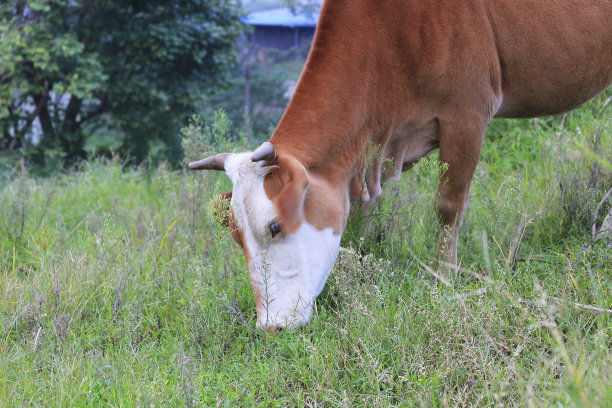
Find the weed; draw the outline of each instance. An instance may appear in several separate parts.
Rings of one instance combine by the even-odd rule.
[[[307,327],[270,336],[257,331],[253,295],[242,252],[207,209],[214,192],[228,191],[231,183],[221,174],[176,172],[163,165],[149,172],[123,166],[117,159],[86,162],[76,171],[39,180],[20,170],[0,178],[0,341],[0,406],[355,406],[611,406],[612,362],[612,257],[608,240],[592,241],[592,221],[600,225],[610,208],[605,199],[595,218],[595,209],[611,186],[609,170],[582,147],[610,163],[610,105],[605,105],[607,94],[565,117],[493,123],[472,188],[470,204],[460,234],[459,255],[462,264],[456,275],[436,267],[438,223],[435,212],[435,192],[439,171],[435,155],[421,162],[399,182],[386,185],[382,198],[365,217],[365,231],[349,225],[339,257]],[[195,159],[217,148],[203,142],[190,148]]]

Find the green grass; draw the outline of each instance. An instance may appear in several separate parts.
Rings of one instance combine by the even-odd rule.
[[[123,169],[118,161],[91,161],[72,173],[34,179],[18,169],[3,176],[0,188],[0,407],[280,406],[558,406],[612,407],[612,315],[575,306],[579,304],[612,309],[612,262],[610,241],[590,242],[595,207],[612,184],[612,173],[594,162],[584,145],[608,162],[612,161],[610,92],[567,116],[525,121],[496,121],[491,125],[473,187],[470,207],[461,231],[460,255],[462,270],[456,275],[433,267],[436,250],[434,200],[437,167],[434,157],[424,160],[398,183],[387,184],[383,198],[372,212],[367,233],[351,225],[343,238],[343,249],[308,327],[271,336],[251,329],[255,323],[254,304],[241,250],[206,214],[210,197],[232,187],[223,175],[171,171],[163,166],[155,170]],[[610,210],[610,204],[603,205],[598,221]]]

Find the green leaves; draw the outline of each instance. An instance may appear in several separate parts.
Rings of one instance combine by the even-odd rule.
[[[0,150],[23,148],[30,162],[43,164],[44,156],[39,150],[60,148],[69,163],[86,155],[83,125],[95,134],[98,128],[106,135],[104,143],[87,143],[100,153],[101,146],[120,146],[119,151],[141,161],[153,147],[157,158],[179,159],[180,148],[176,130],[185,117],[194,110],[197,101],[224,80],[226,72],[235,61],[235,41],[241,30],[238,7],[223,0],[189,0],[178,3],[161,0],[142,2],[119,0],[99,2],[43,0],[10,0],[0,6]],[[110,134],[121,135],[115,142],[107,140]],[[42,143],[33,146],[31,141],[39,139]]]

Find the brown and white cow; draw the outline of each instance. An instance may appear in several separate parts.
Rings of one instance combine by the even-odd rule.
[[[438,189],[441,249],[449,262],[456,263],[457,229],[467,202],[470,185],[488,123],[494,117],[531,117],[568,111],[605,89],[612,81],[612,0],[325,0],[310,54],[291,101],[272,138],[253,153],[222,154],[189,164],[190,169],[223,169],[232,180],[231,207],[233,211],[234,237],[244,250],[256,300],[257,322],[260,327],[297,327],[310,321],[313,302],[323,288],[339,250],[340,237],[348,218],[350,200],[371,200],[379,196],[384,179],[395,179],[431,150],[439,147],[439,159],[448,165]],[[391,171],[383,171],[383,159],[392,159]]]

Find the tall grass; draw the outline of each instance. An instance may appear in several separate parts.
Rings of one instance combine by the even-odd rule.
[[[359,229],[357,219],[343,237],[343,248],[309,326],[274,336],[254,330],[255,307],[241,251],[206,210],[213,195],[232,188],[224,175],[171,171],[166,165],[154,170],[123,168],[118,160],[93,160],[72,173],[35,179],[20,167],[4,174],[0,187],[0,389],[0,406],[127,406],[559,406],[612,406],[612,313],[612,280],[611,237],[595,242],[591,236],[592,223],[599,225],[611,204],[604,204],[595,220],[595,207],[612,184],[612,174],[589,153],[612,162],[610,92],[565,117],[492,123],[474,182],[470,204],[461,232],[458,274],[435,267],[437,225],[434,198],[438,167],[434,157],[422,161],[398,183],[387,184],[383,197],[368,216],[368,229]],[[214,149],[210,141],[226,127],[194,124],[184,132],[188,154]]]

